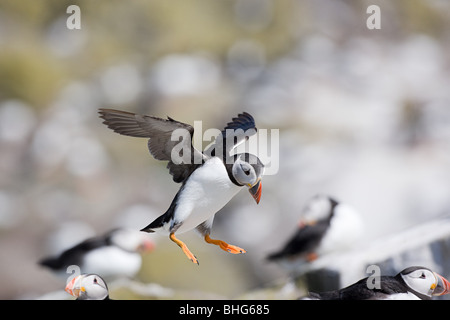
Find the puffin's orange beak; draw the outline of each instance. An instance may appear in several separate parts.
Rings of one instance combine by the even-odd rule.
[[[79,288],[81,287],[77,286],[77,282],[79,281],[82,276],[83,275],[80,275],[75,277],[66,285],[65,290],[67,292],[73,296],[78,297],[80,296],[81,290],[82,292],[84,288]]]
[[[262,188],[261,179],[259,178],[254,185],[250,185],[249,187],[249,191],[255,200],[258,205],[260,201]]]
[[[141,243],[138,248],[138,251],[143,253],[147,253],[151,251],[155,248],[155,244],[150,240],[147,239]]]
[[[438,281],[436,287],[435,287],[432,295],[435,296],[439,296],[443,295],[448,294],[450,293],[450,282],[442,276],[436,273],[434,273]]]

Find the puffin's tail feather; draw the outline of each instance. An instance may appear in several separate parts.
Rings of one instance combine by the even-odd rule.
[[[152,229],[154,229],[162,227],[164,222],[164,215],[161,215],[152,222],[149,225],[139,231],[144,231],[150,233],[154,232],[156,231]]]
[[[283,252],[276,252],[278,253],[273,253],[268,255],[266,258],[266,260],[270,261],[274,261],[279,259],[283,256]]]
[[[61,266],[58,259],[53,257],[48,257],[50,258],[45,258],[38,261],[38,264],[42,266],[47,267],[51,269],[57,269],[61,267]]]

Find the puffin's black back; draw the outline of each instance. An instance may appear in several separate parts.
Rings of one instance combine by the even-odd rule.
[[[380,289],[368,289],[367,282],[368,278],[364,278],[353,284],[345,288],[338,290],[319,293],[310,293],[309,297],[322,300],[363,300],[382,299],[389,295],[400,293],[407,293],[407,288],[402,279],[398,275],[394,277],[390,276],[380,276]]]
[[[292,237],[279,252],[271,254],[266,258],[269,260],[276,260],[285,257],[292,257],[296,255],[311,253],[319,246],[322,239],[325,235],[329,227],[334,214],[334,210],[338,203],[337,201],[332,198],[328,197],[331,204],[331,207],[328,216],[318,221],[312,225],[308,224],[298,229]]]
[[[101,300],[113,300],[115,299],[111,299],[109,296],[109,294],[103,299]],[[79,297],[80,298],[74,299],[77,300],[86,300],[88,299],[84,299]]]
[[[324,219],[319,221],[313,225],[307,225],[298,230],[293,236],[286,244],[283,249],[276,253],[272,254],[267,257],[268,260],[275,260],[287,256],[293,256],[297,254],[307,253],[313,251],[320,243],[330,224],[330,219]]]
[[[103,246],[111,245],[111,237],[112,231],[104,236],[89,238],[78,244],[68,249],[63,252],[58,256],[51,257],[45,258],[39,261],[39,265],[45,266],[54,270],[59,270],[64,268],[70,265],[81,265],[83,256],[88,252]]]

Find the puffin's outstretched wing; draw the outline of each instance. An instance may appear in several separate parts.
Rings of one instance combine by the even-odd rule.
[[[232,121],[228,123],[222,131],[220,135],[218,135],[214,143],[204,150],[204,154],[212,156],[223,156],[224,159],[230,157],[230,152],[237,146],[253,135],[257,132],[254,119],[249,113],[243,112],[236,117],[232,118]]]
[[[148,147],[151,154],[155,159],[169,161],[168,166],[169,171],[175,182],[184,182],[195,169],[204,159],[203,154],[192,146],[192,139],[194,128],[188,124],[177,121],[169,117],[165,119],[147,115],[140,115],[129,112],[111,109],[99,109],[100,118],[104,119],[104,124],[117,133],[128,136],[137,137],[149,138]],[[172,159],[172,151],[176,151],[176,159]],[[189,155],[183,153],[188,150]]]

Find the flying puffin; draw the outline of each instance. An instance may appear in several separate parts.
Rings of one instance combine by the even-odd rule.
[[[265,167],[256,155],[247,153],[231,154],[231,150],[257,132],[254,119],[250,114],[244,112],[233,118],[216,138],[214,142],[202,152],[194,148],[192,144],[192,139],[194,128],[188,124],[177,121],[169,117],[165,119],[147,115],[140,115],[123,111],[108,109],[99,109],[100,116],[107,127],[120,134],[135,137],[149,138],[148,147],[151,155],[158,160],[168,161],[167,167],[175,182],[182,184],[166,212],[140,231],[148,232],[161,231],[169,234],[169,238],[178,245],[191,261],[198,264],[198,260],[183,242],[176,237],[175,233],[182,233],[196,228],[208,243],[218,245],[221,249],[234,254],[246,253],[244,249],[227,243],[223,241],[210,238],[214,215],[232,199],[244,186],[248,187],[250,193],[258,204],[261,196],[261,177]]]
[[[75,277],[69,282],[66,284],[65,291],[78,299],[75,300],[110,300],[108,288],[106,282],[99,275],[95,274],[82,274]]]
[[[144,234],[135,230],[125,229],[114,229],[101,236],[89,238],[55,256],[45,258],[39,261],[39,264],[48,268],[67,279],[67,268],[72,265],[78,266],[82,273],[95,273],[110,280],[121,277],[134,277],[141,267],[142,261],[141,253],[148,252],[154,248],[153,242]]]
[[[364,228],[361,218],[353,208],[341,203],[330,197],[325,195],[318,195],[310,199],[303,210],[300,222],[296,231],[280,250],[267,256],[267,259],[271,261],[281,261],[285,262],[299,259],[303,261],[310,262],[316,259],[321,255],[334,251],[350,247],[362,234]]]
[[[434,296],[440,296],[450,293],[450,283],[447,279],[425,267],[413,266],[403,270],[395,276],[380,276],[378,289],[372,278],[365,278],[345,288],[338,290],[320,293],[310,293],[308,297],[302,298],[306,300],[430,300]]]

